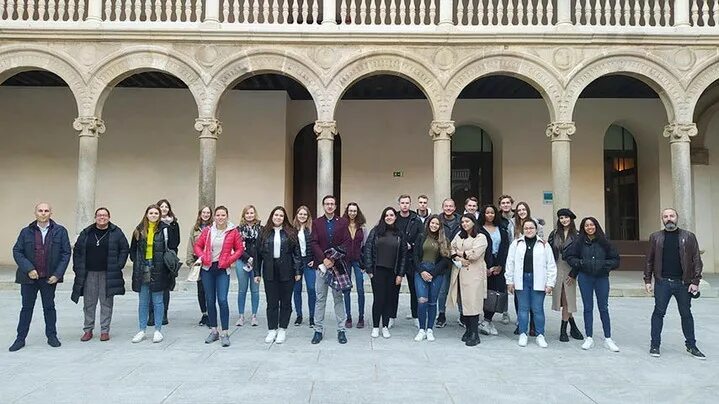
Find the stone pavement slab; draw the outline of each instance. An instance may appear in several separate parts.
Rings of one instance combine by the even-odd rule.
[[[613,334],[622,352],[613,354],[603,348],[600,337],[594,350],[582,351],[579,342],[558,343],[559,314],[551,311],[549,299],[546,303],[548,349],[540,349],[531,338],[527,348],[517,347],[512,325],[497,324],[500,336],[483,338],[479,347],[469,348],[458,340],[463,331],[456,323],[456,315],[450,312],[448,328],[436,329],[437,342],[414,342],[415,327],[404,317],[409,310],[408,295],[402,295],[399,319],[390,339],[370,339],[370,328],[348,330],[349,344],[338,345],[334,332],[327,332],[321,345],[310,345],[312,330],[305,324],[299,327],[290,326],[286,344],[265,344],[266,324],[262,301],[259,327],[232,327],[231,348],[203,344],[208,329],[195,325],[200,316],[193,291],[173,292],[170,311],[170,325],[162,329],[166,340],[158,344],[147,341],[134,345],[130,341],[137,328],[137,295],[131,292],[116,299],[110,342],[101,342],[97,338],[85,343],[78,341],[82,331],[82,306],[69,301],[70,284],[61,285],[57,294],[58,325],[63,347],[54,350],[45,343],[41,306],[38,301],[27,347],[13,354],[6,350],[14,338],[20,302],[18,291],[0,290],[0,362],[0,403],[205,403],[427,403],[528,402],[607,403],[714,403],[719,393],[719,341],[711,337],[719,333],[719,299],[699,299],[693,303],[699,346],[708,355],[708,361],[698,361],[685,354],[676,305],[670,304],[663,336],[662,357],[658,359],[648,356],[649,321],[653,305],[651,298],[610,298]],[[236,293],[230,294],[231,324],[236,320]],[[369,293],[366,312],[370,312],[372,298]],[[602,328],[595,314],[595,331]],[[327,308],[327,319],[333,319],[333,312]],[[581,313],[577,313],[578,321],[582,325]]]

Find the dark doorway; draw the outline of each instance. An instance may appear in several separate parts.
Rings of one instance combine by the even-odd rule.
[[[612,125],[607,130],[604,140],[604,170],[605,192],[605,212],[607,236],[613,240],[639,240],[639,233],[638,191],[637,166],[637,151],[635,139],[629,131],[619,125]]]
[[[459,126],[452,138],[451,181],[451,195],[460,210],[466,198],[473,196],[478,198],[481,204],[491,203],[493,199],[493,147],[491,139],[484,130],[476,126]]]
[[[306,205],[312,213],[313,217],[317,217],[315,210],[317,206],[317,139],[314,130],[314,124],[309,124],[302,129],[295,138],[293,149],[293,214],[299,206]],[[333,192],[337,199],[337,206],[340,206],[341,155],[341,138],[338,133],[334,138],[333,151],[334,163],[333,172],[334,182]]]

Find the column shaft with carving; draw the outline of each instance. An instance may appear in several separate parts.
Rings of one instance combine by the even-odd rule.
[[[76,234],[93,222],[95,206],[97,161],[98,147],[99,136],[105,132],[105,125],[103,121],[96,117],[77,117],[73,123],[73,128],[78,131],[79,139],[78,174],[76,217]]]
[[[334,149],[334,138],[337,132],[336,121],[316,121],[314,127],[314,131],[317,137],[317,208],[318,216],[322,210],[322,199],[325,195],[329,195],[333,194],[334,186],[334,157],[333,153]]]
[[[679,222],[682,227],[693,230],[695,225],[694,218],[694,196],[692,188],[691,161],[690,138],[697,135],[697,126],[693,123],[671,123],[664,128],[663,136],[669,139],[671,151],[671,164],[673,191],[674,207],[679,214]]]
[[[451,138],[455,131],[454,121],[448,120],[436,120],[431,122],[429,133],[433,141],[433,158],[434,196],[436,206],[441,206],[442,199],[451,198]]]
[[[546,129],[546,135],[551,140],[552,156],[552,172],[553,194],[553,207],[555,212],[561,208],[569,208],[571,204],[571,137],[576,131],[576,127],[574,122],[551,122]]]
[[[200,152],[199,191],[199,206],[207,206],[214,207],[216,194],[216,159],[217,141],[218,137],[222,132],[221,122],[214,118],[198,118],[195,122],[194,129],[199,132]]]

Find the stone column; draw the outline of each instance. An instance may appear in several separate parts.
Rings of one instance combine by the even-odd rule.
[[[323,14],[322,25],[337,25],[336,18],[336,0],[323,0],[323,8],[322,12]]]
[[[571,14],[571,0],[558,0],[557,5],[557,25],[564,25],[562,26],[572,25]]]
[[[439,25],[444,25],[449,26],[454,25],[453,18],[453,0],[439,0]]]
[[[194,129],[200,132],[199,138],[200,144],[200,160],[199,183],[199,206],[206,206],[215,207],[216,187],[216,160],[217,138],[222,132],[221,122],[214,118],[198,118],[195,122]]]
[[[571,187],[571,157],[570,148],[571,136],[576,132],[576,127],[574,122],[551,122],[546,129],[546,135],[551,140],[552,156],[553,208],[555,213],[559,208],[569,208],[571,205],[570,197]]]
[[[690,27],[690,4],[689,0],[674,0],[674,5],[673,9],[674,15],[674,27]]]
[[[694,218],[694,197],[692,187],[691,162],[690,138],[697,135],[697,126],[693,123],[675,123],[665,126],[663,136],[669,139],[671,150],[671,164],[673,191],[674,207],[679,214],[679,220],[680,226],[688,229],[693,230],[695,225]]]
[[[336,121],[316,121],[314,127],[314,131],[317,136],[317,210],[317,217],[322,211],[322,198],[327,195],[332,195],[334,188],[334,158],[333,154],[334,138],[337,132]]]
[[[79,132],[79,149],[77,199],[76,212],[76,234],[93,222],[95,206],[96,184],[97,156],[99,135],[103,134],[106,130],[104,122],[100,119],[96,117],[77,117],[73,123],[73,128]]]
[[[448,120],[433,120],[428,134],[432,137],[433,143],[433,161],[434,193],[435,203],[438,208],[441,207],[442,200],[451,197],[451,138],[455,131],[454,121]]]

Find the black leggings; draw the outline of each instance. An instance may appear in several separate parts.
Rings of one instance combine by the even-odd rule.
[[[373,328],[379,328],[381,321],[382,327],[387,327],[392,313],[394,301],[394,294],[396,290],[395,281],[396,277],[393,270],[389,268],[377,267],[374,272],[371,281],[373,296],[372,312],[373,318]]]
[[[203,285],[201,280],[198,279],[197,284],[197,294],[199,306],[202,314],[207,314],[207,304],[205,298],[205,293]]]

